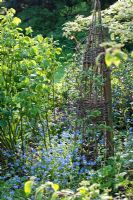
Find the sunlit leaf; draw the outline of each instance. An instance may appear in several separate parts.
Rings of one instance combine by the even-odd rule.
[[[32,33],[33,31],[31,27],[28,27],[24,30],[26,31],[26,35],[28,35]]]
[[[37,46],[33,46],[31,49],[31,52],[36,55],[38,54],[38,50]]]
[[[32,180],[28,181],[27,181],[24,186],[24,190],[27,195],[29,195],[31,193],[33,182]]]
[[[12,22],[13,24],[17,26],[21,23],[21,19],[16,17],[15,16]]]
[[[9,10],[10,13],[15,14],[16,12],[16,10],[12,8]]]
[[[81,195],[85,195],[88,191],[88,189],[84,187],[81,187],[79,190],[79,191]]]
[[[52,187],[54,190],[55,191],[59,190],[59,185],[57,184],[52,184]]]
[[[56,54],[60,55],[59,54],[61,53],[62,49],[60,48],[56,48]]]
[[[113,63],[113,58],[111,54],[109,53],[111,52],[107,52],[105,56],[105,62],[108,67],[112,65],[111,64]]]
[[[114,56],[113,59],[113,61],[114,65],[118,67],[120,65],[121,61],[119,57],[118,56]]]
[[[123,60],[127,61],[126,60],[128,59],[128,55],[125,53],[123,53]]]
[[[42,35],[38,35],[37,38],[39,42],[43,42],[43,38],[44,39]]]

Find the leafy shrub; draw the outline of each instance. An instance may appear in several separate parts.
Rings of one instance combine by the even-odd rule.
[[[103,11],[102,12],[103,21],[103,25],[109,29],[109,31],[112,35],[112,40],[116,40],[119,42],[124,43],[128,43],[126,42],[132,43],[132,37],[133,39],[132,32],[132,26],[133,28],[132,19],[133,15],[132,13],[133,5],[132,1],[128,0],[121,0],[123,1],[118,1],[111,6],[110,7],[110,8]],[[66,22],[63,29],[64,31],[64,35],[68,37],[72,37],[70,36],[72,35],[76,37],[80,34],[86,31],[88,27],[91,22],[91,16],[87,17],[85,17],[78,15],[75,20],[71,22]]]
[[[48,120],[49,116],[53,113],[54,107],[54,101],[55,96],[54,89],[54,74],[59,64],[60,63],[56,60],[58,53],[59,55],[62,49],[55,47],[55,43],[51,39],[45,38],[45,39],[40,35],[33,38],[30,36],[32,32],[31,28],[27,28],[23,30],[18,26],[21,21],[20,19],[14,16],[15,10],[11,9],[6,11],[5,9],[6,15],[1,15],[0,28],[1,35],[0,36],[0,53],[1,57],[0,64],[0,97],[1,95],[0,104],[0,128],[1,134],[0,136],[1,148],[9,149],[14,152],[16,151],[16,145],[21,145],[24,154],[24,149],[25,143],[30,137],[38,136],[40,128],[44,130],[48,135],[48,125],[46,131],[45,125]]]

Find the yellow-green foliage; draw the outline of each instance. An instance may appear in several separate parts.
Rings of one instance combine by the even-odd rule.
[[[5,14],[0,16],[0,83],[0,98],[1,96],[0,105],[0,127],[1,131],[0,138],[0,142],[2,142],[2,147],[7,148],[14,149],[17,142],[17,140],[21,138],[22,144],[24,140],[24,134],[26,131],[28,126],[30,127],[31,133],[38,131],[35,127],[38,120],[44,122],[47,113],[52,112],[53,108],[53,101],[54,97],[52,97],[53,93],[54,83],[54,74],[59,64],[56,59],[57,55],[60,55],[61,49],[55,47],[55,43],[50,38],[45,38],[41,35],[34,37],[31,36],[33,30],[29,27],[24,30],[19,27],[21,20],[13,15],[15,15],[15,10],[13,9],[8,10],[4,9]]]

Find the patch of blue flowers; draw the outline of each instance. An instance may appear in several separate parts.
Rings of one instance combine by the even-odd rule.
[[[80,156],[80,146],[82,142],[81,136],[79,132],[72,133],[65,131],[59,136],[53,136],[50,143],[46,149],[44,144],[41,143],[34,147],[31,146],[27,148],[27,152],[23,156],[21,153],[21,157],[17,157],[14,163],[9,161],[8,166],[8,172],[5,176],[1,177],[1,181],[7,180],[8,185],[10,186],[10,190],[8,192],[7,199],[4,195],[4,200],[8,200],[9,198],[13,199],[16,191],[22,189],[24,183],[28,178],[32,176],[36,177],[36,182],[41,183],[41,182],[52,181],[59,184],[65,188],[70,187],[77,181],[77,185],[82,179],[87,179],[91,176],[90,167],[95,165],[97,163],[90,161],[88,161]],[[16,155],[9,154],[11,152],[4,152],[5,156],[9,158]],[[81,165],[81,160],[83,160],[82,168]]]

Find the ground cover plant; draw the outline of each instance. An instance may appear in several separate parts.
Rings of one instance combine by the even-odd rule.
[[[133,17],[132,14],[133,3],[129,0],[122,0],[120,1],[110,1],[112,5],[102,12],[103,25],[110,34],[105,34],[106,41],[99,45],[104,51],[95,57],[95,65],[99,67],[102,57],[106,66],[106,70],[110,70],[111,74],[111,85],[112,115],[110,116],[112,120],[112,126],[107,126],[104,120],[100,120],[96,125],[95,119],[100,118],[102,112],[98,109],[92,109],[85,107],[86,115],[80,115],[79,103],[82,97],[88,95],[89,88],[85,90],[81,94],[81,89],[85,86],[88,78],[90,84],[94,81],[95,85],[92,85],[94,95],[97,88],[98,92],[107,80],[92,70],[83,71],[83,58],[86,45],[85,39],[88,34],[88,25],[90,25],[92,16],[86,17],[78,15],[75,20],[74,16],[80,13],[86,16],[90,8],[90,2],[84,1],[65,1],[61,2],[51,1],[21,1],[14,4],[15,1],[3,1],[2,5],[15,8],[1,8],[0,13],[0,200],[99,200],[123,199],[128,200],[132,200],[133,196],[133,80],[133,63],[132,40]],[[112,146],[112,151],[108,155],[107,132],[113,132],[113,140],[109,140]],[[32,9],[34,17],[25,22],[25,18],[32,15]],[[102,9],[110,5],[106,1],[102,5]],[[58,32],[62,29],[63,35]],[[32,27],[26,27],[26,23]],[[45,26],[40,27],[44,22]],[[62,28],[61,23],[65,23]],[[45,17],[46,21],[42,22]],[[95,3],[100,2],[96,0]]]

